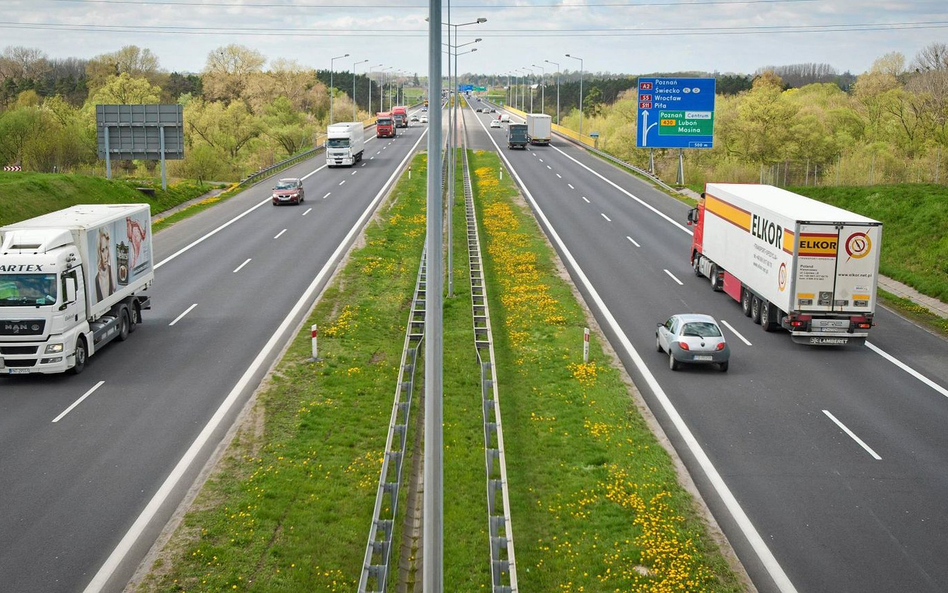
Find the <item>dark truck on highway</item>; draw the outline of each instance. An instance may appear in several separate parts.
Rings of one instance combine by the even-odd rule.
[[[527,124],[513,123],[508,124],[508,131],[507,135],[508,139],[508,149],[517,148],[526,149],[528,143]]]

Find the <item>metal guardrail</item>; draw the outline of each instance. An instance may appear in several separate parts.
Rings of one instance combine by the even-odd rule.
[[[463,174],[472,301],[474,342],[480,368],[484,443],[487,486],[488,531],[491,562],[491,593],[516,593],[518,589],[505,453],[497,377],[486,285],[484,279],[480,245],[467,150],[466,127],[462,116],[463,133]]]
[[[419,352],[424,338],[426,291],[426,248],[423,248],[404,343],[397,385],[391,415],[380,477],[358,590],[361,593],[385,593],[388,584],[393,533],[397,515],[402,472],[404,462],[416,368]]]
[[[669,185],[659,178],[646,170],[622,160],[609,153],[596,148],[592,139],[586,136],[582,136],[573,131],[553,123],[552,127],[555,134],[603,158],[616,164],[629,169],[647,178],[664,189],[671,192],[679,193],[677,189]],[[520,117],[525,119],[527,114],[519,109],[495,105],[498,109],[503,109]]]

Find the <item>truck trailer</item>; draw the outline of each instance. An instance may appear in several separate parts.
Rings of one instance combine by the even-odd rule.
[[[710,278],[712,289],[724,292],[740,303],[744,314],[769,332],[781,327],[789,331],[794,342],[815,345],[863,344],[873,323],[876,301],[882,230],[881,222],[770,185],[708,183],[701,202],[688,214],[688,225],[695,225],[690,259],[696,275]]]
[[[396,129],[392,114],[389,112],[378,112],[376,118],[376,130],[377,138],[392,138],[396,137]]]
[[[142,310],[150,309],[150,299],[146,291],[153,283],[154,273],[149,204],[124,204],[120,205],[79,205],[0,228],[0,374],[60,373],[70,371],[78,374],[85,368],[87,359],[112,340],[124,341],[142,320]]]
[[[327,166],[352,166],[362,159],[364,147],[364,130],[362,122],[343,122],[330,125],[327,130],[326,150]]]
[[[540,144],[547,145],[551,142],[552,124],[552,118],[548,115],[531,113],[526,115],[527,135],[530,143],[534,145]]]

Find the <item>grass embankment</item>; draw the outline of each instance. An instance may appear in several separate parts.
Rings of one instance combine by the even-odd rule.
[[[258,398],[250,420],[241,428],[216,473],[209,480],[171,540],[155,568],[138,589],[146,591],[352,591],[358,582],[373,508],[407,320],[425,232],[424,202],[426,175],[423,155],[413,162],[414,179],[401,178],[390,201],[366,230],[366,246],[353,252],[345,268],[326,291]],[[308,327],[319,324],[321,363],[309,363],[310,343]],[[423,384],[423,369],[419,368],[415,380]],[[405,460],[406,476],[412,460]]]
[[[557,273],[552,253],[529,210],[512,202],[517,192],[508,175],[498,181],[499,157],[489,153],[474,153],[471,159],[485,261],[497,361],[520,589],[526,591],[740,591],[741,584],[709,537],[689,495],[679,484],[672,462],[642,418],[619,371],[609,361],[596,338],[592,340],[589,364],[582,362],[582,337],[587,318],[568,285]]]
[[[199,196],[210,190],[214,186],[202,185],[192,181],[183,181],[170,186],[166,192],[160,188],[160,181],[148,180],[108,180],[104,178],[80,175],[19,172],[15,173],[0,173],[0,226],[23,220],[79,204],[149,203],[152,207],[152,213],[156,214]],[[155,188],[155,197],[148,196],[137,190],[137,186]]]

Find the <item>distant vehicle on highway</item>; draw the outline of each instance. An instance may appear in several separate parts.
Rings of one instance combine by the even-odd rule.
[[[420,123],[426,124],[427,122],[428,124],[428,119],[427,115],[422,115],[420,118]]]
[[[377,112],[376,125],[377,138],[389,137],[393,138],[396,137],[396,132],[395,123],[391,113],[389,112]]]
[[[419,116],[416,114],[412,114],[410,117],[410,122],[419,122]]]
[[[552,120],[550,116],[546,114],[529,113],[526,118],[527,133],[530,144],[535,145],[539,144],[544,145],[548,145],[551,140],[551,128]]]
[[[508,123],[510,122],[510,118],[509,114],[502,114],[500,117],[500,121],[504,123]]]
[[[502,128],[502,123],[498,120],[494,119],[496,120],[491,120],[490,125],[491,128]]]
[[[287,178],[280,179],[272,191],[272,204],[275,206],[282,204],[301,204],[305,199],[302,181],[298,178]]]
[[[730,351],[722,332],[716,321],[711,316],[699,314],[680,314],[671,316],[664,324],[658,324],[656,331],[656,351],[667,352],[669,359],[669,368],[674,371],[680,368],[681,363],[708,364],[717,364],[720,371],[724,372],[728,371]]]
[[[409,124],[408,115],[407,111],[407,107],[403,106],[395,106],[391,111],[396,127],[408,128]]]
[[[508,142],[508,149],[517,148],[526,150],[529,139],[528,141],[527,125],[518,123],[509,123],[507,132]]]
[[[479,107],[477,109],[476,107],[476,112],[480,113],[483,112],[483,109]]]
[[[327,166],[352,166],[357,162],[362,160],[364,149],[364,135],[362,122],[342,122],[328,126],[327,131],[326,150]]]

